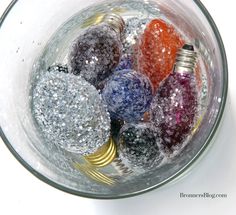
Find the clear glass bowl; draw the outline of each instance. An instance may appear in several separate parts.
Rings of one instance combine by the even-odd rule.
[[[159,9],[183,32],[193,39],[203,60],[206,71],[208,88],[207,101],[207,107],[200,126],[189,143],[179,155],[174,158],[172,162],[163,166],[155,171],[148,172],[126,182],[110,187],[90,180],[78,171],[73,171],[66,162],[66,156],[57,151],[43,147],[42,141],[38,136],[31,115],[29,101],[30,79],[35,59],[41,54],[48,41],[59,27],[74,14],[92,4],[102,2],[98,0],[51,0],[44,4],[39,0],[29,1],[21,1],[13,0],[0,19],[0,54],[1,58],[0,65],[0,131],[2,138],[15,157],[31,172],[40,179],[57,188],[76,195],[94,198],[118,198],[131,196],[142,193],[161,186],[182,176],[185,171],[191,169],[192,165],[206,149],[212,141],[219,126],[225,106],[228,86],[228,79],[227,62],[223,44],[216,26],[210,15],[199,0],[184,1],[180,0],[160,0],[152,1],[159,4]],[[143,1],[148,4],[148,0]]]

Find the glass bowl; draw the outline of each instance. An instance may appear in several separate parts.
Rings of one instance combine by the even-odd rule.
[[[1,58],[0,65],[0,132],[3,140],[14,156],[34,175],[45,182],[59,189],[76,195],[94,198],[109,199],[127,197],[142,193],[162,186],[170,181],[174,181],[192,168],[193,164],[206,150],[213,140],[221,121],[225,106],[228,86],[228,79],[227,62],[224,47],[219,33],[215,24],[210,15],[199,0],[180,1],[182,0],[129,1],[137,6],[141,3],[146,5],[145,10],[155,10],[152,6],[155,2],[158,6],[157,12],[164,13],[167,18],[194,42],[203,61],[203,66],[205,70],[206,87],[204,99],[205,108],[202,112],[201,121],[192,138],[183,150],[168,163],[155,170],[138,175],[130,180],[110,186],[91,180],[84,174],[71,166],[68,162],[67,154],[57,149],[44,147],[43,140],[39,137],[31,116],[29,97],[30,87],[30,81],[35,64],[35,60],[42,54],[46,45],[58,28],[75,14],[92,4],[103,2],[99,0],[51,0],[44,4],[39,0],[29,1],[21,1],[13,0],[0,19],[0,54]],[[127,1],[116,1],[124,5]]]

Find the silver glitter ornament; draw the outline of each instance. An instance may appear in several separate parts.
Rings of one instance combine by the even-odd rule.
[[[132,57],[133,58],[136,54],[136,50],[140,36],[144,31],[148,22],[152,19],[148,18],[142,19],[134,17],[129,19],[126,22],[125,31],[124,29],[124,34],[122,42],[123,46],[123,56],[130,57]],[[133,54],[134,56],[132,56]]]
[[[124,69],[133,69],[137,68],[137,61],[138,47],[140,35],[142,35],[146,27],[146,24],[151,20],[148,18],[142,19],[135,17],[129,19],[128,20],[127,18],[123,36],[122,37],[122,46],[123,44],[122,52],[122,56],[119,64],[116,68],[116,72]]]
[[[110,135],[110,117],[106,107],[103,103],[98,91],[91,85],[89,83],[79,76],[75,76],[71,74],[62,73],[54,71],[49,72],[41,76],[33,90],[32,103],[32,112],[39,128],[45,138],[51,143],[59,146],[70,152],[77,153],[83,155],[88,155],[93,153],[98,150],[98,148],[102,146],[108,142]]]

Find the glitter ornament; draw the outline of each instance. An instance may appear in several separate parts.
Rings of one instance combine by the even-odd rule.
[[[154,19],[148,24],[146,29],[145,29],[144,33],[141,37],[139,50],[138,63],[138,71],[142,72],[148,76],[153,84],[155,90],[157,89],[161,81],[162,81],[169,75],[172,70],[173,66],[175,62],[176,54],[179,48],[180,48],[184,45],[184,41],[179,34],[178,34],[173,26],[168,24],[160,19]]]
[[[90,83],[96,87],[111,74],[120,61],[122,45],[121,42],[121,34],[124,28],[125,23],[123,19],[119,15],[113,14],[109,14],[104,17],[102,23],[92,26],[87,29],[77,38],[72,46],[72,50],[69,57],[70,64],[73,74],[80,75]]]
[[[151,169],[159,165],[163,158],[161,153],[157,144],[159,141],[158,137],[151,124],[145,123],[141,123],[137,124],[126,124],[122,129],[119,135],[118,149],[118,153],[122,160],[130,166],[132,170],[133,167],[138,167],[144,169]]]
[[[69,71],[68,72],[68,67],[66,65],[56,64],[51,66],[48,68],[49,73],[50,72],[57,72],[68,73]]]
[[[185,45],[178,53],[176,62],[174,70],[169,76],[162,84],[159,89],[151,105],[150,111],[151,119],[154,123],[160,130],[160,136],[166,149],[173,150],[177,146],[183,143],[190,134],[190,133],[193,128],[198,106],[196,84],[194,72],[195,67],[197,58],[197,54],[194,50],[193,46],[189,45]]]
[[[150,19],[146,18],[147,19],[142,19],[134,17],[133,18],[127,19],[122,42],[123,46],[123,55],[126,56],[133,57],[137,54],[136,51],[136,50],[140,35],[143,34],[144,31],[148,22],[150,22]]]
[[[132,61],[130,57],[122,57],[120,62],[118,66],[117,66],[115,70],[116,72],[119,71],[123,70],[132,69],[133,66]]]
[[[33,90],[32,104],[32,108],[33,115],[39,128],[46,140],[65,149],[65,150],[83,155],[87,155],[95,152],[100,147],[108,142],[110,135],[110,117],[106,107],[102,101],[101,97],[96,89],[81,77],[70,74],[60,73],[54,71],[50,72],[46,72],[39,80],[36,86]]]
[[[138,43],[140,35],[143,34],[145,28],[147,23],[151,20],[147,18],[143,19],[142,19],[134,17],[133,18],[127,19],[123,36],[122,43],[123,47],[122,56],[121,60],[116,70],[117,71],[125,69],[132,69],[137,68],[137,63]]]
[[[149,79],[144,75],[133,70],[125,70],[114,73],[106,83],[102,92],[102,96],[105,103],[107,104],[109,112],[111,113],[112,118],[123,120],[127,122],[133,122],[138,121],[142,118],[144,113],[148,110],[153,97],[152,92],[152,86]]]

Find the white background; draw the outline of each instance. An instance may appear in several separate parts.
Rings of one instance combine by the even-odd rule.
[[[144,214],[149,215],[168,214],[183,215],[187,214],[196,215],[206,215],[217,214],[236,215],[236,107],[236,29],[235,23],[236,17],[234,2],[230,0],[226,1],[202,0],[214,19],[219,28],[224,41],[229,63],[229,95],[228,104],[223,124],[216,141],[208,153],[193,170],[190,174],[175,184],[169,185],[163,188],[133,198],[118,200],[95,200],[83,198],[64,193],[42,182],[36,178],[30,173],[14,158],[0,139],[0,214],[8,215],[9,214],[32,214],[36,215],[40,214],[71,214],[106,215],[139,215]],[[186,193],[201,193],[205,192],[214,193],[226,193],[229,197],[225,199],[183,199],[178,197],[181,192]],[[0,15],[10,1],[11,0],[0,0]]]

